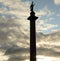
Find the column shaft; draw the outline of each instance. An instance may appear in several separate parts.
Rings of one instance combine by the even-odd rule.
[[[36,29],[35,24],[35,19],[34,21],[30,21],[30,61],[36,61],[36,30],[35,27]]]

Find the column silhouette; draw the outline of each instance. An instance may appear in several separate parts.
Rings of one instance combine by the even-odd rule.
[[[38,17],[35,16],[35,12],[33,10],[34,5],[32,1],[31,7],[30,5],[30,10],[31,12],[29,18],[28,16],[28,20],[30,20],[30,61],[36,61],[36,32],[35,21]]]

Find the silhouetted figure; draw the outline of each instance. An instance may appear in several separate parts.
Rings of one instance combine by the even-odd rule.
[[[31,9],[31,11],[33,11],[33,6],[34,8],[33,1],[30,7]]]
[[[28,16],[28,20],[30,20],[30,61],[36,61],[36,31],[35,27],[36,29],[35,24],[35,20],[39,17],[36,17],[34,12],[33,9],[34,6],[33,1],[30,7],[31,11],[30,9],[31,12],[29,18]]]

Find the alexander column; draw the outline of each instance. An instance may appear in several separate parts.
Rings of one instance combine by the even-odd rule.
[[[36,31],[35,22],[38,17],[35,16],[35,12],[33,10],[34,5],[32,1],[31,7],[30,5],[30,10],[31,12],[29,18],[28,16],[28,20],[30,20],[30,61],[36,61]]]

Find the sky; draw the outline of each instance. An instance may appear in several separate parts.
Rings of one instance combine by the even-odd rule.
[[[6,19],[15,19],[21,23],[18,24],[21,24],[23,28],[24,29],[28,31],[29,31],[29,21],[26,19],[29,17],[30,13],[30,6],[32,1],[34,2],[35,6],[34,5],[34,10],[36,14],[36,16],[40,17],[36,20],[36,32],[41,32],[46,34],[49,33],[53,32],[58,31],[60,30],[60,25],[59,27],[60,23],[60,0],[13,0],[14,1],[10,0],[1,0],[0,3],[0,16],[1,16]]]
[[[60,0],[0,0],[0,59],[1,57],[0,61],[4,61],[2,60],[9,61],[13,61],[17,60],[15,61],[19,60],[19,61],[23,59],[25,60],[26,58],[26,61],[28,61],[29,55],[29,46],[30,48],[29,44],[30,40],[29,42],[30,34],[29,36],[30,32],[29,34],[30,28],[30,21],[26,19],[30,16],[30,6],[32,2],[33,1],[35,5],[34,6],[34,11],[36,15],[39,18],[36,21],[36,31],[37,37],[36,35],[37,40],[35,41],[37,41],[36,46],[37,44],[37,53],[39,57],[37,58],[41,58],[41,60],[41,61],[45,60],[43,61],[59,61],[60,59],[60,54],[59,56],[60,52]],[[51,59],[50,58],[52,59],[53,56],[53,60],[49,60]],[[40,59],[38,59],[39,61],[40,61]],[[52,33],[55,32],[57,33]],[[41,54],[42,56],[39,55]],[[45,35],[46,34],[48,35]]]
[[[36,13],[39,18],[37,21],[38,23],[37,24],[37,28],[38,28],[40,29],[36,31],[42,31],[44,33],[48,33],[54,31],[60,30],[59,24],[60,26],[60,19],[59,21],[60,17],[60,1],[58,0],[28,0],[31,1],[29,2],[34,1],[35,5],[34,11],[35,9],[36,11]],[[21,0],[24,1],[29,1],[27,0]]]

